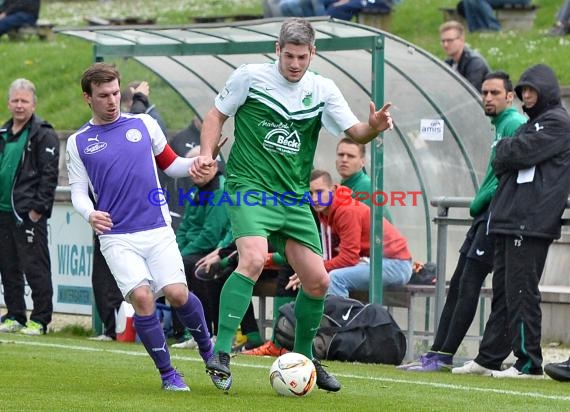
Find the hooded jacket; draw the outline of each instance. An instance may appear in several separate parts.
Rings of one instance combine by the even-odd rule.
[[[51,214],[58,180],[59,168],[59,142],[56,132],[50,124],[34,114],[29,121],[30,128],[28,138],[20,164],[15,176],[15,180],[12,190],[12,204],[17,221],[22,221],[29,211],[33,210],[49,218]],[[10,120],[2,126],[2,130],[11,130],[14,121]]]
[[[523,106],[523,110],[529,117],[528,122],[519,128],[513,138],[500,140],[496,147],[496,155],[492,165],[499,180],[499,186],[490,206],[489,231],[493,233],[556,239],[560,237],[562,217],[570,190],[570,115],[561,105],[559,84],[554,73],[547,65],[539,64],[527,69],[522,75],[515,89],[517,95],[522,101],[522,91],[525,86],[530,87],[537,91],[538,97],[536,104],[530,108]]]
[[[362,259],[370,256],[370,208],[366,205],[353,199],[351,195],[352,191],[348,187],[340,186],[334,194],[331,205],[327,208],[327,214],[319,213],[318,216],[321,227],[321,234],[323,246],[323,256],[325,260],[324,264],[327,271],[357,265]],[[411,259],[406,239],[383,217],[383,257],[398,259]]]

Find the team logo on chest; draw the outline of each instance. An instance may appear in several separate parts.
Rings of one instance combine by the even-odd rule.
[[[137,129],[129,129],[126,133],[126,139],[131,142],[135,143],[140,141],[142,138],[142,133]]]
[[[309,107],[312,103],[313,98],[312,93],[311,91],[304,91],[304,96],[302,100],[302,104],[306,107]]]

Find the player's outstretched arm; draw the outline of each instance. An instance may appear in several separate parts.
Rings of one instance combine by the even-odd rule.
[[[370,102],[369,107],[370,111],[368,121],[367,123],[363,122],[359,122],[345,131],[348,136],[358,143],[365,144],[369,142],[373,139],[380,133],[388,129],[393,129],[393,121],[389,109],[391,107],[391,103],[386,103],[381,109],[377,110],[374,102]]]

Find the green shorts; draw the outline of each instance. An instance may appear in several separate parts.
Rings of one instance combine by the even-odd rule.
[[[284,202],[274,201],[272,193],[263,196],[261,191],[247,190],[227,191],[232,203],[229,207],[229,214],[234,239],[246,236],[261,236],[267,238],[275,250],[285,255],[285,246],[288,239],[292,239],[305,246],[317,254],[322,255],[321,245],[315,221],[308,203],[288,205]]]

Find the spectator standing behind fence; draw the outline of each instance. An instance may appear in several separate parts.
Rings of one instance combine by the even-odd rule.
[[[16,30],[24,26],[31,26],[35,25],[39,17],[40,5],[40,0],[4,0],[0,7],[0,36],[13,30]]]
[[[478,53],[470,49],[465,42],[465,30],[463,25],[456,21],[447,21],[441,25],[439,29],[441,46],[448,57],[445,61],[452,69],[456,71],[468,81],[479,93],[485,76],[490,70],[489,66],[485,59]]]
[[[497,31],[501,30],[501,26],[495,14],[494,8],[503,7],[506,5],[514,6],[521,5],[529,5],[532,0],[462,0],[457,7],[459,13],[465,17],[470,32],[481,31]]]
[[[400,366],[399,369],[424,372],[449,371],[453,365],[453,358],[465,336],[475,316],[481,288],[486,277],[493,270],[494,239],[487,231],[488,207],[499,183],[492,166],[495,155],[495,146],[501,139],[513,136],[518,128],[526,122],[526,118],[513,107],[514,91],[509,75],[503,72],[492,72],[485,77],[481,93],[485,114],[490,117],[495,130],[485,176],[470,206],[470,214],[473,220],[464,242],[459,251],[460,256],[450,281],[449,289],[434,341],[429,351],[420,357],[419,361]],[[503,352],[511,353],[508,340],[504,334],[494,333],[489,326],[485,332],[481,345],[480,356],[473,361],[468,361],[463,366],[452,369],[452,373],[490,375],[493,370],[499,370],[503,359]],[[501,304],[503,298],[493,294],[491,319],[506,316],[505,309]],[[493,282],[503,282],[498,273],[493,276]],[[500,358],[499,363],[493,362],[494,358]]]
[[[307,19],[291,18],[283,21],[276,46],[277,60],[273,63],[242,65],[233,72],[216,98],[215,105],[205,116],[201,136],[201,156],[197,157],[191,171],[192,175],[203,175],[214,162],[212,155],[219,141],[223,125],[230,116],[235,116],[235,140],[229,156],[226,188],[235,206],[230,206],[230,219],[239,254],[238,268],[230,276],[222,289],[218,336],[215,346],[215,355],[206,365],[218,389],[228,390],[232,382],[229,352],[234,334],[250,302],[254,286],[262,271],[267,255],[269,238],[278,252],[284,254],[304,285],[296,297],[295,311],[297,316],[294,350],[312,358],[312,343],[321,321],[329,278],[323,264],[320,244],[309,203],[303,203],[290,207],[278,200],[275,205],[270,199],[272,195],[278,198],[286,195],[296,203],[305,197],[309,184],[309,178],[320,130],[324,125],[334,136],[344,132],[359,143],[368,143],[393,124],[387,104],[377,111],[374,102],[369,102],[369,114],[366,122],[360,122],[352,112],[341,92],[333,81],[308,70],[315,53],[315,30]],[[316,369],[316,384],[321,390],[338,391],[341,387],[337,380],[325,370],[319,360],[313,359]],[[237,197],[246,192],[251,206],[236,206]]]
[[[183,263],[170,222],[170,217],[166,203],[161,195],[156,168],[163,169],[167,175],[180,177],[186,175],[194,159],[178,157],[167,144],[165,136],[156,122],[147,114],[133,115],[120,112],[120,75],[114,66],[104,63],[95,63],[82,74],[81,83],[84,100],[92,110],[92,119],[69,137],[67,145],[67,161],[73,206],[88,222],[99,237],[102,252],[126,301],[132,304],[135,310],[134,321],[138,336],[158,369],[164,391],[190,391],[180,373],[173,368],[163,329],[156,314],[155,299],[163,294],[176,310],[181,321],[192,333],[199,346],[200,354],[205,361],[212,356],[212,347],[201,304],[197,297],[187,289]],[[88,195],[89,187],[93,190],[96,200],[97,211]]]
[[[37,97],[34,84],[27,79],[17,79],[10,86],[8,94],[8,109],[13,117],[0,128],[0,274],[4,291],[4,299],[8,314],[1,317],[0,332],[19,332],[31,335],[45,334],[52,317],[53,307],[52,300],[53,290],[51,276],[51,265],[48,246],[47,221],[51,214],[58,180],[59,142],[57,135],[52,126],[35,114]],[[27,322],[24,273],[32,293],[33,309]]]
[[[553,27],[549,30],[548,34],[551,36],[563,36],[570,33],[570,0],[565,0],[558,11],[556,18],[556,21]]]
[[[490,232],[496,236],[494,266],[494,273],[504,277],[504,283],[493,284],[493,294],[504,296],[507,312],[505,326],[508,330],[512,350],[517,360],[513,366],[503,371],[493,371],[492,376],[498,378],[518,378],[543,377],[541,343],[541,314],[539,284],[550,244],[561,235],[561,218],[566,206],[570,187],[570,116],[561,103],[560,88],[555,73],[548,65],[541,64],[530,67],[523,73],[515,89],[516,94],[523,102],[523,110],[529,118],[528,122],[519,128],[514,138],[498,141],[493,167],[499,180],[499,186],[491,203],[488,223]]]

